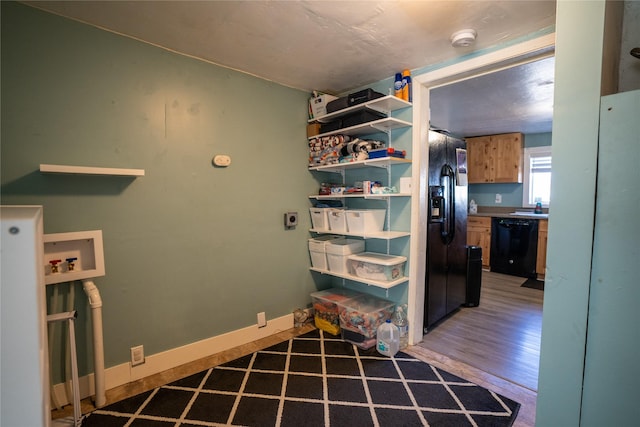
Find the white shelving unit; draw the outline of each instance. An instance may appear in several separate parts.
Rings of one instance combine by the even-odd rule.
[[[410,279],[407,277],[403,277],[399,279],[392,281],[379,281],[375,280],[365,279],[355,276],[348,274],[337,273],[332,271],[326,270],[310,267],[310,270],[318,272],[322,274],[326,274],[361,283],[386,289],[389,289],[403,283],[407,282]]]
[[[41,164],[40,165],[39,169],[41,173],[70,174],[91,175],[119,176],[132,177],[141,177],[145,175],[144,169],[130,169],[116,168],[94,167],[63,165]]]
[[[369,110],[384,113],[387,117],[353,126],[319,134],[308,138],[310,140],[338,134],[354,136],[366,135],[381,132],[387,134],[388,145],[391,146],[391,131],[393,130],[412,126],[412,123],[392,117],[390,112],[412,106],[412,104],[394,96],[389,95],[331,113],[309,120],[310,123],[326,123],[352,113],[364,110]],[[311,229],[310,231],[317,234],[333,234],[357,237],[365,239],[378,239],[387,241],[387,253],[389,253],[389,244],[391,240],[410,236],[410,232],[390,230],[391,200],[398,197],[411,197],[411,194],[395,193],[382,194],[346,193],[348,194],[310,195],[310,199],[320,200],[353,199],[376,200],[386,201],[387,210],[385,231],[364,234],[360,233],[338,232],[331,230],[325,230]],[[368,168],[381,168],[387,171],[387,183],[391,183],[391,170],[393,166],[411,164],[411,159],[392,157],[385,157],[352,162],[315,166],[308,167],[310,171],[334,173],[341,175],[344,184],[346,171],[355,169]],[[382,288],[388,289],[409,281],[408,276],[390,282],[364,279],[351,275],[310,267],[311,271]]]
[[[412,106],[412,104],[392,95],[388,95],[367,102],[352,106],[347,108],[310,119],[307,121],[310,123],[316,122],[323,123],[329,122],[335,119],[349,114],[355,112],[367,109],[385,114],[389,116],[392,111]],[[408,123],[409,127],[412,123]]]
[[[343,194],[321,195],[311,195],[308,197],[312,199],[323,200],[333,199],[356,198],[371,199],[384,200],[390,197],[411,197],[411,194],[405,193],[398,193],[376,194],[370,194],[357,193],[355,194]]]
[[[345,163],[330,164],[310,167],[309,170],[339,173],[343,173],[347,169],[351,169],[373,167],[388,169],[390,167],[397,164],[404,164],[411,163],[410,159],[394,157],[386,157],[382,158],[370,159]]]

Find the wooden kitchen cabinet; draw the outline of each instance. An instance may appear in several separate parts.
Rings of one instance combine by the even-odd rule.
[[[503,134],[466,138],[467,146],[468,178],[468,183],[472,184],[479,183],[522,183],[523,169],[523,135],[519,133]]]
[[[547,247],[548,225],[548,220],[539,220],[538,231],[537,255],[536,264],[536,273],[539,280],[544,280],[545,275],[546,271],[546,253]]]
[[[478,246],[482,248],[482,266],[488,269],[490,265],[491,229],[491,217],[487,217],[469,216],[467,223],[467,245]]]

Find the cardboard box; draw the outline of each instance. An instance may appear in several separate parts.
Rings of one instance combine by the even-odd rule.
[[[313,123],[307,125],[307,137],[309,138],[318,135],[320,132],[320,123]]]
[[[316,118],[327,114],[326,105],[331,101],[337,99],[337,97],[331,95],[325,94],[320,94],[316,97],[312,97],[309,101],[311,118]]]

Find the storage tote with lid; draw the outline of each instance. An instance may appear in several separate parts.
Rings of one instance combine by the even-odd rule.
[[[333,272],[347,274],[347,258],[349,255],[364,252],[365,248],[365,244],[364,240],[352,239],[338,239],[329,242],[325,247],[328,263],[329,271]]]
[[[404,269],[406,261],[406,257],[369,252],[364,253],[349,255],[347,262],[348,270],[349,274],[356,276],[360,278],[382,281],[392,281],[400,278],[404,276]]]
[[[324,270],[328,270],[328,266],[326,252],[326,245],[330,242],[345,238],[343,236],[333,235],[323,235],[312,238],[308,240],[308,244],[312,267]]]
[[[362,234],[373,233],[383,231],[386,212],[384,209],[362,209],[360,210],[349,210],[345,212],[347,224],[347,227],[350,233]]]
[[[352,290],[343,288],[332,288],[322,291],[311,293],[311,295],[314,311],[314,321],[316,327],[337,336],[340,332],[339,311],[339,304],[344,303],[363,294]]]
[[[366,349],[375,345],[375,339],[378,326],[391,318],[395,308],[395,303],[369,294],[362,294],[362,295],[350,300],[339,303],[339,314],[341,333],[342,339],[357,345],[362,348]]]

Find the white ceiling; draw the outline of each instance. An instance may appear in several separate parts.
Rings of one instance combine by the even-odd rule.
[[[551,132],[552,125],[554,85],[554,73],[555,57],[550,57],[448,85],[435,88],[430,91],[430,103],[431,110],[430,123],[433,127],[451,132],[457,136],[463,137],[514,132],[522,132],[526,134]]]
[[[42,9],[177,52],[257,76],[287,86],[308,91],[316,90],[338,94],[388,78],[405,68],[416,70],[515,39],[555,25],[555,1],[436,1],[432,0],[378,1],[316,1],[31,1],[26,3]],[[478,36],[475,44],[465,48],[452,48],[449,38],[453,32],[466,28],[476,29]],[[539,87],[539,82],[529,79],[523,84],[488,84],[495,96],[508,90],[533,89],[521,87],[529,83]],[[519,110],[526,110],[528,98],[515,95],[515,99],[520,99]],[[508,105],[502,112],[514,116],[513,105]],[[476,99],[486,99],[485,92],[477,94]],[[449,125],[440,126],[456,131],[451,120]],[[499,117],[501,106],[492,106]],[[464,113],[468,123],[473,115]],[[479,90],[486,88],[486,84],[473,88]]]

